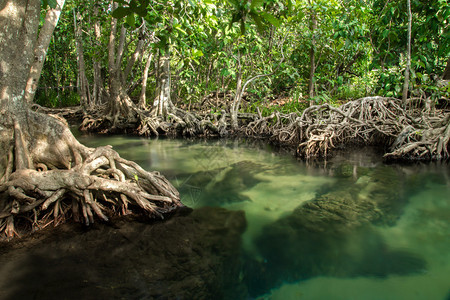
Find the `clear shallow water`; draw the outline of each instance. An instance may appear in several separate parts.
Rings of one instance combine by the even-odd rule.
[[[87,137],[79,137],[82,142],[90,146],[111,145],[125,158],[139,162],[145,169],[161,171],[180,190],[183,203],[192,208],[213,206],[245,211],[247,228],[242,237],[243,265],[240,277],[247,287],[251,298],[260,299],[449,299],[450,289],[450,166],[436,164],[417,166],[384,165],[374,154],[366,150],[338,157],[325,164],[310,165],[295,160],[289,155],[273,152],[271,148],[259,143],[239,141],[217,141],[153,140],[117,136],[111,137]]]

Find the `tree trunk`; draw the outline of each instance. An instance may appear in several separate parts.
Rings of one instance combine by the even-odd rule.
[[[56,82],[56,86],[59,87],[61,86],[61,82],[64,82],[64,77],[61,81],[59,70],[58,67],[57,58],[57,54],[56,47],[54,47],[54,62],[55,72]],[[64,93],[65,89],[63,86],[61,89],[57,88],[57,99],[61,107],[61,105],[62,101],[60,93],[60,89],[62,93],[63,91]],[[29,103],[33,100],[31,99],[28,101],[27,102]],[[53,39],[54,43],[55,43],[54,37]]]
[[[241,57],[239,53],[238,62],[238,66],[237,79],[235,95],[230,111],[231,119],[231,129],[234,130],[234,131],[238,129],[238,120],[237,115],[239,108],[242,95],[241,90],[242,92],[242,76],[243,74],[241,62]]]
[[[78,81],[79,83],[78,88],[78,92],[80,96],[80,103],[83,108],[87,108],[92,105],[90,96],[89,85],[86,74],[85,62],[84,57],[84,51],[82,41],[82,29],[77,20],[81,20],[81,16],[79,12],[76,13],[74,8],[73,12],[74,22],[75,38],[77,54],[78,74]]]
[[[24,101],[24,94],[31,65],[33,61],[33,55],[36,43],[35,37],[37,36],[39,19],[40,5],[40,1],[22,0],[3,0],[0,4],[0,41],[0,54],[1,58],[0,63],[0,109],[3,116],[14,114],[17,118],[25,120],[27,107]]]
[[[153,54],[154,53],[150,52],[143,72],[143,77],[142,81],[141,90],[138,107],[142,109],[145,109],[146,105],[146,92],[148,76],[149,69],[152,61]]]
[[[94,55],[93,60],[93,84],[92,97],[92,101],[95,106],[100,105],[102,102],[103,82],[102,84],[101,66],[100,59]],[[94,25],[94,31],[95,41],[98,45],[95,46],[100,46],[101,30],[100,23],[98,19],[97,19]],[[96,5],[94,8],[94,18],[98,18],[99,11],[99,7]]]
[[[27,85],[25,89],[25,98],[26,102],[31,103],[33,99],[36,92],[39,80],[44,62],[48,49],[52,36],[52,34],[58,23],[62,8],[64,5],[65,0],[57,0],[57,6],[53,9],[49,9],[46,15],[44,22],[44,26],[41,28],[35,49],[33,61],[27,82]]]
[[[407,62],[405,71],[405,75],[403,87],[402,98],[403,105],[406,105],[408,96],[409,82],[411,63],[411,33],[412,21],[411,4],[410,0],[407,0],[408,20],[407,42]]]
[[[117,24],[118,20],[112,17],[110,38],[108,48],[109,91],[109,98],[106,112],[107,118],[111,124],[109,131],[112,132],[121,127],[136,122],[135,106],[128,95],[125,88],[125,76],[121,69],[123,59],[123,55],[125,51],[126,37],[126,28],[122,25],[121,27],[117,49],[115,45],[117,29]]]
[[[449,56],[447,63],[447,64],[442,77],[443,80],[450,80],[450,58]]]
[[[142,36],[144,35],[143,30],[139,33],[139,37],[138,44],[134,52],[130,59],[128,60],[127,65],[124,71],[123,78],[124,84],[125,82],[129,76],[137,60],[142,61],[143,49],[145,42]]]
[[[11,237],[24,232],[44,227],[52,223],[56,225],[69,217],[91,224],[98,217],[104,220],[108,219],[107,214],[127,214],[130,206],[148,215],[158,216],[181,205],[178,193],[166,179],[157,173],[147,172],[136,164],[123,159],[109,147],[88,148],[80,144],[71,133],[66,123],[58,118],[29,110],[25,96],[25,91],[31,68],[36,50],[39,25],[40,9],[40,0],[5,0],[0,2],[0,78],[0,152],[7,154],[0,157],[0,238],[4,235]],[[43,32],[41,28],[40,34],[52,34],[52,31]]]
[[[313,99],[315,92],[314,93],[315,76],[316,62],[315,64],[316,41],[315,37],[317,26],[317,22],[316,15],[312,7],[311,8],[311,13],[310,28],[312,36],[311,38],[310,59],[310,71],[308,88],[308,92],[310,100],[310,105],[314,105],[313,100]],[[311,3],[309,0],[309,5],[311,5]]]
[[[155,111],[157,116],[165,117],[169,111],[170,112],[173,108],[173,105],[171,101],[171,81],[170,58],[170,54],[167,46],[164,54],[159,60],[160,65],[159,66],[159,86],[158,95],[153,105]]]

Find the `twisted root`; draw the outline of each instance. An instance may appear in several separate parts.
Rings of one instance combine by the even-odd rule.
[[[107,221],[111,215],[123,215],[131,213],[138,213],[163,218],[163,214],[182,206],[178,192],[159,172],[148,172],[135,163],[122,158],[109,146],[92,149],[79,144],[65,125],[54,118],[47,116],[30,114],[30,120],[36,117],[36,122],[30,122],[28,131],[22,131],[17,121],[14,125],[14,142],[4,142],[11,145],[5,170],[0,179],[0,232],[9,238],[25,232],[43,228],[52,223],[56,225],[71,218],[77,221],[82,221],[87,225],[92,224],[96,218]],[[34,131],[43,131],[37,121],[49,122],[47,134],[39,134]]]
[[[368,97],[349,102],[339,107],[334,107],[328,104],[310,106],[300,115],[296,113],[286,114],[274,113],[267,117],[263,117],[259,113],[259,118],[248,125],[246,129],[246,135],[268,135],[273,140],[282,144],[297,145],[297,154],[303,158],[326,157],[337,145],[354,143],[365,144],[375,144],[387,146],[391,149],[384,157],[395,159],[426,159],[437,160],[450,158],[449,152],[450,130],[450,115],[442,112],[434,115],[429,115],[420,110],[408,110],[402,107],[400,100],[392,98],[376,97]]]

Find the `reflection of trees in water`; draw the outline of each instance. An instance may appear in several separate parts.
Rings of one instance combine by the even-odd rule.
[[[179,186],[179,188],[186,205],[192,204],[194,205],[200,203],[203,205],[218,206],[228,203],[247,201],[251,201],[249,197],[241,193],[251,188],[262,181],[254,176],[265,169],[263,166],[249,161],[241,161],[236,163],[232,163],[228,166],[202,171],[187,175]]]
[[[199,171],[193,174],[191,174],[185,178],[179,187],[179,190],[186,191],[183,195],[183,202],[185,205],[195,207],[196,205],[201,199],[205,191],[205,187],[208,182],[214,179],[217,174],[218,170],[223,169],[223,166],[229,165],[228,156],[222,147],[216,147],[209,146],[203,147],[201,151],[193,157],[197,164]],[[191,179],[200,172],[206,178],[201,182]]]
[[[197,167],[195,173],[178,175],[176,179],[178,183],[177,186],[182,195],[183,203],[189,206],[195,206],[200,203],[203,205],[211,205],[215,206],[226,203],[245,201],[251,201],[248,197],[240,194],[245,190],[260,182],[253,176],[263,169],[261,165],[248,161],[236,161],[240,155],[236,158],[231,151],[239,151],[240,154],[243,149],[251,148],[262,151],[261,141],[255,140],[219,140],[207,142],[193,157]],[[198,141],[192,141],[187,143],[187,147],[192,144],[198,146]]]

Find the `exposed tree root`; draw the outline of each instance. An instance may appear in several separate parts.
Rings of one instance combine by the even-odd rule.
[[[449,151],[450,129],[450,114],[441,112],[433,115],[428,115],[419,110],[408,110],[402,107],[400,100],[392,98],[374,97],[368,97],[348,102],[338,108],[327,104],[311,106],[300,115],[296,113],[286,114],[274,113],[266,118],[259,115],[258,119],[250,123],[245,129],[247,135],[267,135],[277,142],[298,145],[297,151],[298,155],[305,158],[320,157],[326,157],[337,145],[360,144],[382,145],[389,147],[390,151],[385,157],[391,159],[418,159],[437,160],[450,158]]]
[[[162,217],[166,213],[182,205],[179,199],[178,191],[162,176],[156,172],[148,172],[135,163],[122,158],[109,146],[94,149],[83,146],[74,138],[67,126],[56,118],[29,111],[27,128],[22,129],[18,122],[6,122],[0,141],[0,147],[9,149],[7,161],[2,161],[0,185],[0,232],[7,237],[12,237],[28,230],[33,230],[44,227],[52,223],[57,224],[69,218],[89,224],[93,223],[96,217],[106,221],[110,215],[118,214],[141,213],[153,217]]]
[[[113,117],[104,117],[103,113],[92,111],[88,112],[85,116],[80,129],[86,131],[105,133],[134,133],[143,136],[157,136],[161,135],[182,136],[224,136],[229,133],[230,115],[223,110],[220,115],[211,113],[201,114],[191,112],[174,107],[164,116],[157,115],[155,111],[146,111],[133,106],[132,110],[134,114],[134,121],[130,123],[130,118],[121,117],[120,115]],[[238,118],[242,120],[253,119],[257,116],[246,114],[239,114]],[[112,120],[116,120],[114,127]]]
[[[297,147],[297,154],[303,158],[327,157],[333,149],[339,146],[353,144],[378,145],[389,148],[389,152],[384,156],[388,159],[414,159],[437,160],[450,158],[449,150],[450,130],[450,116],[448,112],[437,112],[430,114],[416,108],[407,109],[402,106],[400,100],[392,98],[376,97],[367,97],[345,103],[339,107],[335,107],[328,104],[317,105],[309,107],[300,114],[296,113],[284,114],[276,112],[264,117],[258,110],[258,114],[238,114],[240,129],[236,132],[231,129],[230,114],[222,111],[220,115],[212,114],[201,115],[175,108],[164,117],[157,116],[149,111],[135,110],[137,117],[138,123],[132,124],[125,122],[121,132],[128,132],[132,130],[139,135],[156,136],[161,134],[168,135],[197,136],[223,136],[233,133],[243,134],[247,136],[266,137],[278,143]],[[94,124],[107,124],[104,118],[95,120],[86,117],[83,128],[89,128],[98,132],[100,128]]]
[[[50,108],[41,106],[35,103],[34,103],[31,108],[35,111],[47,114],[50,114],[61,117],[66,120],[70,123],[78,124],[82,121],[83,117],[83,108],[80,106],[69,107],[61,108]]]

